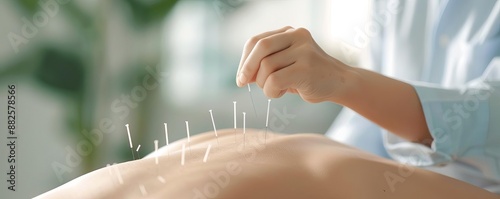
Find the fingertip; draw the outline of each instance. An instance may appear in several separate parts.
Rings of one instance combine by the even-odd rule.
[[[275,98],[279,98],[286,94],[287,90],[283,90],[279,92],[277,97]]]
[[[241,87],[245,86],[240,80],[239,75],[236,79],[236,85],[241,88]]]
[[[248,77],[242,72],[240,72],[238,76],[238,80],[237,80],[240,87],[241,87],[247,84],[248,82]]]
[[[240,83],[238,79],[237,77],[236,79],[236,84],[239,88],[240,86],[241,88]]]
[[[236,84],[238,87],[242,87],[242,85],[240,81],[240,74],[241,76],[240,67],[237,72],[235,80]]]
[[[236,83],[239,88],[240,86],[240,88],[244,86],[245,86],[245,85],[237,80],[237,83]]]

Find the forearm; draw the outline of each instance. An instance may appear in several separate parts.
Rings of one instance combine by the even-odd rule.
[[[433,140],[427,127],[422,107],[416,92],[412,86],[408,84],[382,75],[374,72],[358,68],[353,68],[346,77],[346,84],[348,88],[342,95],[332,101],[339,103],[348,107],[370,120],[391,132],[411,141],[422,142],[428,145]]]

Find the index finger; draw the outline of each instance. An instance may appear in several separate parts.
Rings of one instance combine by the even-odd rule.
[[[292,28],[293,27],[287,26],[276,30],[265,32],[250,38],[246,43],[244,48],[242,54],[236,75],[236,81],[238,84],[238,76],[240,73],[243,63],[245,63],[246,60],[251,52],[254,48],[257,43],[262,39],[270,36],[275,34],[284,32]]]
[[[292,35],[288,34],[288,29],[283,32],[277,33],[261,39],[257,42],[242,65],[237,76],[237,83],[240,87],[252,82],[255,78],[260,66],[260,62],[266,57],[270,55],[280,51],[286,49],[292,45],[293,40]]]

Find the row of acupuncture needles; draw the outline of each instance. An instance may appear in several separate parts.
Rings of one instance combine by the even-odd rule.
[[[139,144],[135,150],[132,140],[129,124],[126,124],[127,134],[130,148],[132,155],[133,160],[140,159],[139,152],[141,145]],[[237,127],[237,102],[233,100],[233,113],[234,127],[235,141],[236,143]],[[268,99],[266,115],[265,130],[265,143],[267,143],[267,133],[269,125],[269,115],[271,99]],[[169,142],[168,127],[167,123],[164,123],[165,135],[165,145],[167,153],[167,158],[170,154],[169,147]],[[209,110],[210,117],[211,119],[215,137],[217,141],[217,145],[220,144],[217,132],[217,130],[214,118],[213,111]],[[242,112],[243,116],[243,143],[245,148],[246,142],[246,112]],[[186,143],[182,143],[181,160],[181,166],[185,166],[186,152]],[[186,128],[187,142],[189,152],[191,152],[190,144],[191,140],[190,137],[189,122],[185,121]],[[154,159],[157,166],[159,165],[158,152],[158,140],[154,140],[154,145],[155,155]],[[247,84],[249,94],[255,115],[257,118],[257,113],[251,90],[250,84]],[[203,161],[205,164],[208,160],[209,154],[213,144],[208,144],[208,146],[203,157]],[[123,179],[117,167],[114,167],[114,170],[118,177],[118,183],[123,184]],[[143,196],[147,196],[148,194],[146,189],[144,185],[140,183],[139,187],[140,191]],[[161,183],[165,184],[166,180],[160,175],[158,175],[157,178]],[[110,166],[109,164],[106,166]]]
[[[181,165],[185,165],[185,157],[186,143],[190,153],[191,151],[190,142],[191,144],[190,133],[189,122],[185,121],[186,130],[187,142],[182,144],[181,159]],[[126,124],[127,133],[129,144],[131,151],[133,160],[140,159],[139,152],[141,145],[139,144],[135,150],[132,140],[129,124]],[[269,126],[269,118],[271,99],[268,99],[267,104],[266,118],[265,125],[265,143],[267,143],[267,133]],[[235,138],[236,140],[237,122],[237,101],[233,101],[233,118]],[[217,141],[217,145],[220,144],[217,132],[216,124],[214,118],[213,110],[209,110],[209,112],[214,132],[215,137]],[[166,142],[167,157],[170,153],[169,148],[169,143],[168,124],[164,122],[165,144]],[[243,120],[242,119],[243,135],[243,143],[245,147],[246,142],[246,112],[242,112]],[[212,147],[212,144],[209,144],[204,155],[203,162],[207,162],[210,151]],[[247,84],[249,93],[255,114],[256,114],[256,110],[250,86],[251,85]],[[154,140],[155,154],[158,150],[158,140]],[[158,154],[155,157],[155,164],[159,165]]]

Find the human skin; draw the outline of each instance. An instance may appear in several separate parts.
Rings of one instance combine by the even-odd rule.
[[[395,198],[418,199],[465,198],[499,199],[498,196],[463,182],[429,171],[401,164],[366,153],[331,140],[323,136],[310,134],[284,135],[269,133],[266,141],[263,131],[247,129],[244,145],[241,128],[236,135],[232,129],[218,131],[219,141],[215,139],[213,131],[192,137],[188,146],[185,139],[180,140],[142,159],[118,164],[91,172],[37,197],[38,198],[165,198],[188,199],[214,198],[219,199],[272,199],[276,198],[299,199],[309,198],[322,199],[348,198],[357,199],[369,198],[374,199],[381,198],[388,199]],[[213,146],[206,162],[202,162],[209,143]],[[181,165],[181,147],[185,143],[185,164]],[[144,188],[145,194],[141,192],[141,184]],[[202,196],[195,194],[198,189]],[[154,160],[158,155],[158,165]],[[119,171],[122,183],[117,175]],[[164,182],[158,180],[160,175]],[[210,176],[221,174],[215,178]]]
[[[433,140],[428,129],[419,99],[413,87],[407,83],[381,75],[377,73],[359,68],[349,66],[326,54],[314,40],[308,30],[301,28],[284,27],[280,29],[262,33],[251,38],[246,42],[241,59],[236,77],[236,84],[241,87],[253,82],[263,89],[264,93],[271,98],[282,97],[286,92],[299,94],[306,101],[315,103],[327,101],[337,103],[348,107],[387,130],[401,137],[411,141],[430,145]]]

